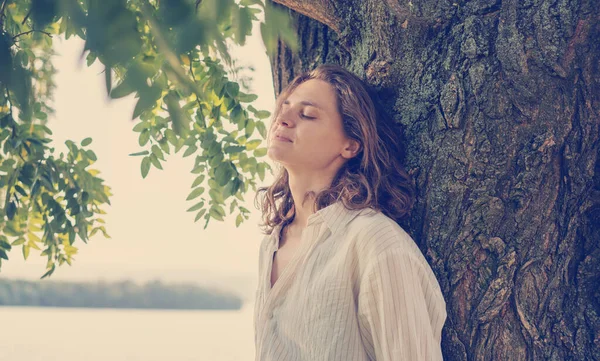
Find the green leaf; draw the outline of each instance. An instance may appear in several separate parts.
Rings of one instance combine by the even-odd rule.
[[[260,22],[260,28],[263,41],[269,55],[272,56],[276,52],[279,37],[289,47],[292,52],[297,52],[299,47],[298,43],[297,34],[295,30],[295,26],[292,19],[286,10],[273,6],[270,2],[266,2],[264,8],[265,16],[265,22]]]
[[[150,160],[153,165],[157,168],[161,170],[163,169],[162,166],[159,161],[155,154],[151,154],[150,156]]]
[[[236,221],[236,227],[240,227],[238,226],[243,222],[243,218],[241,214],[239,214],[238,216],[237,214]]]
[[[144,157],[141,163],[141,170],[142,176],[144,179],[147,175],[149,171],[151,163],[150,158],[146,156],[147,157]]]
[[[0,236],[0,248],[7,250],[11,250],[12,247],[10,243],[7,242],[7,238],[4,236]]]
[[[204,164],[200,164],[194,168],[191,172],[191,173],[196,174],[198,174],[204,171],[206,167]]]
[[[233,12],[236,17],[234,21],[236,28],[235,37],[238,43],[243,46],[245,44],[246,36],[251,35],[252,27],[252,14],[247,7],[240,7],[239,11]]]
[[[241,0],[240,3],[240,5],[245,6],[258,5],[261,7],[263,7],[263,2],[260,0]]]
[[[242,107],[238,104],[239,105],[234,106],[231,111],[229,116],[232,123],[237,124],[242,123],[245,119]]]
[[[263,163],[261,163],[257,165],[257,170],[259,177],[261,181],[264,181],[265,173],[265,164]]]
[[[223,221],[223,215],[219,213],[219,212],[216,207],[212,207],[209,212],[210,216],[217,220],[222,221]]]
[[[187,212],[190,212],[195,211],[203,207],[204,205],[204,201],[200,202],[193,206],[188,209]]]
[[[6,208],[6,214],[8,219],[11,220],[13,219],[16,212],[16,206],[14,202],[15,201],[11,201]]]
[[[188,201],[194,199],[198,197],[204,192],[205,188],[204,187],[200,187],[195,189],[187,196],[186,201]]]
[[[40,278],[42,279],[51,275],[52,275],[55,270],[56,265],[54,264],[52,264],[52,267]]]
[[[209,190],[209,194],[212,200],[213,200],[218,203],[222,203],[223,201],[223,196],[218,190],[213,188]]]
[[[22,67],[18,62],[13,68],[10,77],[9,89],[13,92],[18,105],[20,109],[19,116],[20,119],[29,120],[31,116],[32,107],[30,105],[33,96],[32,87],[32,76],[29,70]]]
[[[108,97],[110,95],[112,88],[112,70],[110,67],[106,66],[105,67],[104,73],[105,75],[105,85]]]
[[[232,165],[230,162],[226,162],[218,165],[214,171],[215,177],[216,180],[218,184],[222,186],[226,184],[231,178],[233,176],[233,172]]]
[[[41,120],[46,121],[48,117],[47,113],[43,112],[39,111],[41,112],[35,112],[34,115],[35,118]]]
[[[196,222],[205,214],[206,210],[207,209],[201,209],[203,210],[199,211],[195,218],[194,222]]]
[[[12,246],[16,246],[24,244],[26,240],[24,239],[26,238],[20,237],[19,238],[12,242],[11,244]]]
[[[159,145],[163,152],[167,154],[168,156],[170,153],[170,148],[169,143],[166,139],[162,139],[159,143]]]
[[[149,153],[149,151],[145,150],[145,151],[138,152],[136,153],[132,153],[128,155],[130,156],[137,156],[148,155]]]
[[[236,154],[241,152],[245,150],[247,148],[244,146],[228,146],[224,148],[224,152],[230,154]]]
[[[165,160],[164,156],[162,151],[158,145],[154,144],[151,148],[152,153],[159,159],[163,161]]]
[[[254,94],[247,94],[240,91],[237,98],[239,102],[248,103],[253,102],[258,99],[258,95]]]
[[[126,77],[125,80],[120,83],[117,87],[113,88],[110,93],[110,97],[114,99],[120,98],[128,95],[134,92],[135,91],[135,87],[133,87],[130,83]]]
[[[189,146],[185,152],[184,151],[183,157],[186,157],[190,155],[195,153],[196,152],[198,148],[194,145],[190,146]]]
[[[166,129],[165,131],[165,135],[167,139],[172,145],[176,146],[178,143],[176,134],[170,129]]]
[[[238,83],[229,81],[225,86],[225,90],[227,93],[231,98],[235,98],[238,94],[239,90],[239,85]]]
[[[53,21],[57,13],[57,9],[58,5],[56,0],[32,0],[31,5],[30,12],[31,18],[36,28],[41,30],[45,29],[47,25]]]
[[[268,118],[271,114],[269,111],[263,110],[261,110],[254,113],[257,118],[262,119]]]
[[[144,146],[148,142],[150,138],[150,134],[149,130],[145,129],[140,133],[139,140],[139,144],[140,146]]]
[[[194,181],[191,187],[192,188],[194,188],[199,185],[204,181],[205,177],[205,175],[203,174],[199,176],[194,180]]]
[[[178,96],[171,90],[163,99],[165,102],[172,121],[172,128],[176,135],[181,136],[187,135],[189,131],[189,127],[191,120],[190,116],[186,111],[182,110],[179,103]]]
[[[90,137],[86,137],[88,138],[83,139],[81,143],[82,148],[83,147],[87,146],[92,143],[92,138]]]
[[[28,257],[30,252],[30,246],[26,244],[24,244],[22,249],[24,258],[26,261]]]
[[[144,111],[152,109],[156,105],[156,101],[161,97],[162,89],[155,85],[156,86],[142,88],[138,93],[139,99],[134,110],[133,114],[132,119],[139,117]]]
[[[88,151],[85,151],[86,156],[91,160],[95,162],[97,159],[96,153],[91,150],[86,150]]]
[[[11,79],[11,75],[13,67],[13,59],[11,49],[12,43],[12,39],[7,32],[2,31],[0,34],[0,83],[5,84],[9,84]]]
[[[224,190],[223,195],[224,197],[228,197],[232,195],[235,195],[239,189],[241,182],[239,179],[235,178],[224,186]]]
[[[151,126],[149,122],[143,121],[141,122],[140,122],[133,127],[133,131],[136,132],[141,132],[146,129],[149,129]]]
[[[237,204],[237,200],[234,199],[231,203],[230,206],[230,214],[233,213],[234,210],[238,203]]]
[[[27,195],[27,194],[23,188],[18,185],[15,185],[15,190],[21,194],[22,196],[26,197]]]
[[[256,121],[258,122],[255,122],[256,127],[259,133],[263,139],[266,139],[267,135],[267,131],[264,122],[260,121]]]
[[[170,27],[176,26],[188,20],[194,13],[194,9],[188,1],[182,0],[168,0],[159,2],[158,13],[161,20],[164,24]]]
[[[261,143],[261,140],[253,140],[246,143],[246,149],[249,150],[253,150],[257,148]]]
[[[87,191],[83,191],[81,196],[81,200],[83,204],[87,204],[89,199],[89,193]]]
[[[252,134],[254,132],[255,126],[255,122],[251,119],[249,119],[246,125],[245,132],[246,137],[249,138]]]
[[[267,148],[259,148],[254,150],[254,156],[257,157],[262,157],[266,155],[267,153]]]

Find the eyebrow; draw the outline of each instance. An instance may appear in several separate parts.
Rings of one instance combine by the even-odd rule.
[[[301,103],[299,104],[311,106],[317,108],[321,110],[325,110],[317,104],[312,102],[303,100],[303,101],[298,102]],[[289,100],[287,99],[286,98],[283,102],[283,104],[285,104],[289,103]]]

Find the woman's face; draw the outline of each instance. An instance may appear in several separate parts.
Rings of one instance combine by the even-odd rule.
[[[337,109],[337,101],[335,91],[329,83],[316,79],[311,79],[301,84],[284,100],[278,117],[273,121],[267,156],[283,165],[289,170],[302,171],[320,171],[328,169],[337,170],[351,156],[352,152],[347,150],[351,143],[355,143],[347,138],[344,133],[341,116]]]

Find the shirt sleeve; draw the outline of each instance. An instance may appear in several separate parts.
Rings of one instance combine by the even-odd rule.
[[[367,264],[364,273],[361,277],[358,301],[358,317],[363,343],[368,354],[377,361],[438,361],[443,360],[441,349],[441,331],[446,319],[446,305],[435,276],[425,261],[399,248],[384,251]]]

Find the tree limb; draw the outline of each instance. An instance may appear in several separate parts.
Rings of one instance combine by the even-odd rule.
[[[48,32],[40,30],[32,29],[34,30],[31,30],[17,34],[18,35],[13,36],[13,41],[17,39],[18,37],[29,34],[34,32],[38,32],[43,33],[50,37],[52,37],[52,35]]]
[[[5,15],[4,14],[5,7],[7,3],[8,0],[3,0],[2,5],[0,9],[0,25],[2,25],[4,20],[5,19],[3,19]]]
[[[273,1],[320,22],[326,25],[339,34],[342,23],[342,19],[335,15],[336,13],[335,1],[329,0],[273,0]]]

